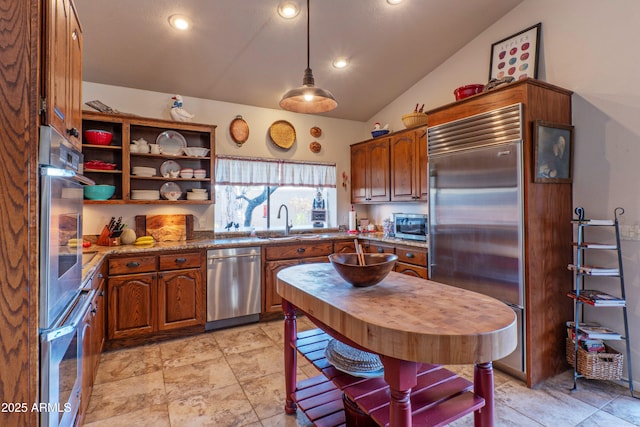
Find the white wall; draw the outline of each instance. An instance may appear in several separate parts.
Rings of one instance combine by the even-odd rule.
[[[338,222],[346,224],[346,216],[350,206],[350,186],[345,190],[342,186],[342,172],[350,173],[350,157],[349,144],[365,139],[370,135],[364,123],[288,112],[283,110],[268,109],[203,99],[184,97],[184,108],[195,115],[194,122],[217,125],[216,134],[216,154],[263,157],[293,160],[336,162],[338,195]],[[168,94],[87,82],[83,82],[83,102],[99,100],[118,111],[153,118],[170,119],[169,112],[170,99],[173,94]],[[195,230],[213,230],[213,206],[174,205],[170,206],[154,205],[100,205],[85,205],[84,216],[84,235],[98,234],[112,216],[123,216],[124,223],[133,224],[135,215],[152,214],[193,214],[196,219]],[[268,128],[275,120],[288,120],[296,129],[296,141],[290,150],[284,151],[273,145],[268,137]],[[249,140],[238,147],[229,135],[229,124],[236,116],[241,114],[250,127]],[[322,146],[320,153],[314,154],[309,149],[309,144],[316,139]],[[312,126],[319,126],[323,132],[320,138],[313,138],[309,132]]]
[[[638,55],[638,23],[640,19],[640,2],[636,0],[619,0],[608,2],[597,0],[525,0],[525,1],[369,120],[369,127],[376,121],[391,123],[392,128],[401,129],[400,116],[410,111],[417,102],[424,102],[426,110],[454,101],[453,90],[460,85],[486,82],[488,78],[490,47],[495,42],[537,23],[542,22],[539,70],[539,79],[574,91],[572,103],[575,130],[574,207],[582,206],[591,218],[613,218],[614,207],[623,206],[626,212],[621,218],[626,237],[622,244],[624,258],[623,265],[626,281],[634,380],[640,382],[640,240],[640,199],[637,188],[640,181],[640,86],[636,82],[640,75],[640,59]],[[623,331],[620,310],[608,308],[587,312],[588,320],[597,321]],[[615,289],[613,279],[602,279],[609,281],[598,286],[603,289]],[[427,43],[423,53],[428,54]]]

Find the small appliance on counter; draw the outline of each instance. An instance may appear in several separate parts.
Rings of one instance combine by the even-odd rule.
[[[403,239],[425,241],[428,233],[428,214],[402,213],[394,213],[394,220],[393,224],[395,237]]]

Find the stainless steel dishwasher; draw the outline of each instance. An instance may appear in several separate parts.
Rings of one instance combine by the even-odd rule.
[[[242,248],[216,249],[207,251],[207,330],[218,329],[258,321],[261,309],[261,277],[260,268],[261,260],[259,247],[244,247]]]

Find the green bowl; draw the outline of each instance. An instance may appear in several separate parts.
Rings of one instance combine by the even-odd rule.
[[[94,200],[107,200],[112,197],[115,192],[115,186],[111,185],[89,185],[84,187],[84,195],[85,199]]]

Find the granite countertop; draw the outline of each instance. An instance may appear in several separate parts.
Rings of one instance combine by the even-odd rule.
[[[157,242],[151,245],[139,246],[135,245],[103,246],[95,244],[95,239],[88,239],[94,242],[91,247],[84,250],[85,254],[95,253],[92,259],[82,266],[83,283],[90,278],[106,256],[147,253],[175,250],[220,249],[235,247],[243,247],[312,242],[320,240],[343,240],[358,239],[362,241],[373,241],[397,245],[412,246],[426,249],[428,246],[427,242],[407,240],[391,237],[384,237],[383,233],[376,232],[351,234],[346,232],[329,231],[321,233],[294,233],[284,237],[282,234],[260,235],[254,237],[238,233],[224,233],[196,232],[195,238],[191,240],[164,242]]]

